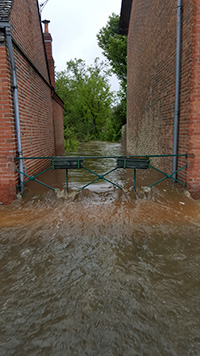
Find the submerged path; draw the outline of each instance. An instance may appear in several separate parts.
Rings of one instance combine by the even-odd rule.
[[[56,193],[40,188],[33,182],[27,187],[23,199],[18,199],[10,205],[0,207],[0,304],[1,334],[0,339],[1,355],[64,355],[154,355],[198,355],[200,347],[199,273],[200,255],[200,202],[192,200],[180,185],[167,182],[149,190],[145,188],[152,175],[146,171],[147,177],[142,174],[138,176],[139,189],[136,197],[133,189],[131,172],[126,173],[114,172],[114,178],[124,186],[124,192],[104,182],[96,184],[88,189],[78,192],[77,188],[87,177],[80,176],[77,170],[68,195],[64,192],[65,177],[62,173],[44,177],[48,182],[60,188]],[[79,147],[82,154],[94,155],[94,150],[100,155],[120,154],[120,144],[90,143]],[[100,172],[105,163],[99,163]]]

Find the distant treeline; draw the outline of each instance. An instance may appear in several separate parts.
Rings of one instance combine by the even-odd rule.
[[[117,33],[119,21],[119,16],[112,14],[106,27],[102,28],[97,36],[99,46],[103,49],[104,54],[108,60],[109,66],[105,62],[101,62],[96,58],[93,65],[87,66],[85,62],[81,59],[75,59],[67,62],[66,70],[62,71],[56,73],[56,90],[64,103],[64,122],[65,144],[66,151],[74,147],[79,141],[100,140],[116,141],[120,139],[121,135],[121,128],[126,120],[126,37],[119,36]],[[116,94],[110,91],[109,77],[112,73],[116,74],[119,80],[121,88],[120,92]]]

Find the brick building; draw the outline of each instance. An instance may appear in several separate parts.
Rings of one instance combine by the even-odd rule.
[[[45,156],[62,155],[64,151],[63,118],[63,104],[61,100],[55,92],[54,71],[54,64],[51,47],[52,38],[48,31],[48,21],[45,21],[45,32],[43,36],[38,4],[37,0],[1,0],[0,3],[0,203],[10,203],[16,196],[16,184],[20,178],[15,172],[15,164],[14,157],[20,155],[24,157],[31,156]],[[32,176],[42,170],[48,162],[27,161],[23,161],[23,171]]]
[[[199,199],[200,195],[200,72],[199,68],[200,60],[200,0],[122,0],[120,23],[120,33],[128,35],[127,60],[127,150],[129,154],[174,154],[174,121],[178,116],[177,154],[187,153],[187,170],[181,171],[178,176],[182,180],[187,183],[187,187],[193,197]],[[175,110],[175,87],[177,71],[177,46],[178,32],[180,36],[180,84],[178,110]],[[168,174],[173,172],[171,159],[167,159],[164,168],[168,170]],[[177,169],[183,162],[183,158],[178,158]]]

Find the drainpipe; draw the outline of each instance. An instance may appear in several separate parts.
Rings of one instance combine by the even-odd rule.
[[[10,30],[10,26],[6,26],[5,29],[7,44],[10,58],[12,74],[13,95],[14,103],[15,123],[16,128],[17,144],[17,150],[19,158],[19,162],[19,170],[21,173],[19,174],[20,184],[20,193],[22,194],[24,190],[24,184],[23,186],[24,181],[23,168],[23,160],[21,159],[23,157],[22,154],[21,134],[20,127],[19,109],[18,94],[17,80],[15,64],[13,50],[12,39]]]
[[[177,0],[177,34],[176,55],[176,76],[175,95],[175,99],[174,120],[174,126],[173,147],[173,154],[176,155],[178,154],[178,128],[179,120],[180,92],[180,81],[181,61],[181,35],[182,15],[182,0]],[[177,156],[173,156],[173,171],[174,173],[177,169]],[[175,172],[172,178],[176,179],[177,174]]]

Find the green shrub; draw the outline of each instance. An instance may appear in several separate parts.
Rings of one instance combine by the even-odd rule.
[[[65,151],[67,151],[72,150],[78,146],[78,142],[77,137],[75,131],[73,127],[67,127],[66,129],[65,127],[64,133],[64,137]]]

